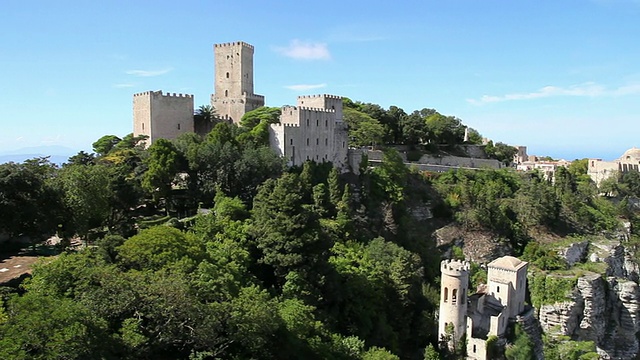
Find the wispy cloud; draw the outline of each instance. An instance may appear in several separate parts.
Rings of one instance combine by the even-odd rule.
[[[151,77],[163,75],[173,70],[173,68],[169,67],[167,68],[156,70],[130,70],[126,71],[126,74],[132,75],[140,77]]]
[[[135,84],[131,83],[119,83],[117,84],[113,84],[113,87],[116,88],[130,88],[135,86]]]
[[[15,141],[16,142],[20,142],[24,141],[24,137],[22,136],[20,136],[16,138]]]
[[[276,47],[275,50],[283,55],[294,59],[311,60],[328,60],[332,58],[326,43],[312,42],[305,42],[294,38],[287,47]]]
[[[326,83],[323,83],[319,84],[301,84],[291,85],[285,86],[285,88],[296,91],[306,91],[314,89],[323,88],[327,86],[327,84]]]
[[[614,89],[610,89],[592,82],[566,87],[547,86],[533,92],[523,93],[514,93],[497,96],[493,95],[485,95],[478,99],[467,99],[467,102],[476,105],[518,100],[527,100],[543,98],[566,96],[577,97],[601,97],[606,96],[613,97],[622,96],[640,93],[640,84],[632,84],[619,87]]]

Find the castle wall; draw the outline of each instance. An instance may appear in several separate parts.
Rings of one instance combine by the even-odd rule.
[[[216,110],[219,117],[236,123],[239,123],[244,113],[255,109],[264,105],[264,97],[260,95],[254,94],[254,71],[253,62],[254,48],[252,45],[242,42],[231,42],[233,43],[214,44],[214,61],[215,65],[214,86],[214,93],[211,97],[211,104]]]
[[[334,166],[344,171],[348,166],[348,146],[347,141],[348,137],[346,125],[335,117],[342,112],[342,104],[340,96],[320,95],[318,96],[298,97],[299,106],[284,106],[281,110],[280,123],[270,125],[270,145],[278,154],[286,158],[289,166],[298,166],[309,160],[320,162],[332,162]],[[302,103],[328,107],[313,107],[301,106]]]
[[[297,105],[301,107],[319,108],[331,110],[335,110],[335,118],[337,122],[342,122],[343,118],[343,110],[342,97],[333,95],[324,94],[320,95],[299,96],[297,99]]]
[[[194,102],[193,95],[181,94],[163,94],[162,91],[151,91],[134,94],[133,101],[134,125],[134,136],[143,135],[148,135],[147,145],[151,145],[156,140],[160,138],[171,139],[177,138],[180,134],[188,132],[194,132],[194,123],[193,119],[194,109]]]

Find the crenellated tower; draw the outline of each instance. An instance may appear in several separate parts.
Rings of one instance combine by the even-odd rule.
[[[177,138],[180,134],[194,131],[193,115],[194,111],[194,100],[193,95],[186,94],[166,93],[165,94],[161,91],[149,91],[133,94],[133,132],[134,136],[145,135],[149,137],[145,144],[149,146],[156,140],[160,138],[171,139]]]
[[[466,330],[467,300],[468,294],[469,272],[469,263],[465,261],[451,260],[443,260],[441,263],[441,294],[439,316],[439,326],[438,331],[439,339],[447,339],[450,347],[459,342],[465,334]]]
[[[244,42],[230,42],[232,43],[214,44],[214,60],[215,64],[214,79],[214,93],[211,97],[211,105],[215,108],[217,115],[221,118],[239,123],[244,113],[265,105],[263,95],[254,94],[254,76],[253,63],[254,47]]]

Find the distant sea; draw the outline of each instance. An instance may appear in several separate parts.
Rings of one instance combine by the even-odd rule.
[[[69,157],[75,155],[79,151],[62,146],[40,146],[38,147],[30,147],[7,151],[0,151],[0,164],[10,162],[21,163],[29,159],[44,157],[49,157],[49,161],[60,166],[67,161]]]

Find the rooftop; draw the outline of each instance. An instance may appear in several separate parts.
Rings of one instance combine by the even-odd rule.
[[[527,263],[515,257],[511,256],[504,256],[495,260],[488,264],[489,267],[493,267],[500,268],[508,270],[517,270],[527,265]]]

